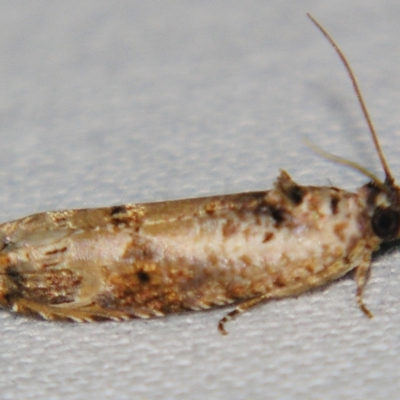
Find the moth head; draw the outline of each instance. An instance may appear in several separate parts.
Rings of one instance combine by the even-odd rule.
[[[370,204],[374,202],[374,205],[371,220],[371,227],[376,236],[377,236],[384,241],[394,240],[400,238],[400,188],[392,182],[388,183],[384,183],[386,189],[384,193],[378,190],[378,191],[374,193],[370,192]],[[370,187],[375,186],[375,190],[377,190],[375,183],[370,183]]]

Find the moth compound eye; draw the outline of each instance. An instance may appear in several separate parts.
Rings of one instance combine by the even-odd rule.
[[[385,240],[393,239],[397,234],[399,229],[400,221],[400,217],[398,212],[393,210],[389,208],[379,208],[375,210],[371,223],[374,233],[381,238]]]

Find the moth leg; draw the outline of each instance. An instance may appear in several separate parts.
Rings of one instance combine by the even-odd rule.
[[[362,296],[363,296],[363,292],[369,276],[370,268],[371,264],[369,255],[362,260],[361,264],[356,267],[355,274],[355,279],[357,287],[356,298],[358,304],[360,308],[368,318],[372,318],[373,314],[367,307],[364,303]]]
[[[218,324],[218,329],[222,335],[226,335],[229,333],[225,329],[225,324],[235,318],[240,314],[264,301],[264,300],[268,299],[272,297],[270,293],[262,295],[243,302],[237,305],[234,310],[230,312],[221,319]]]

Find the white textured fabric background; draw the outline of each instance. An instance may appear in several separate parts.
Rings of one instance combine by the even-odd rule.
[[[381,170],[350,85],[337,56],[304,14],[310,10],[329,30],[347,54],[357,74],[394,173],[400,178],[400,40],[400,4],[397,0],[241,1],[0,1],[0,221],[6,221],[39,211],[191,197],[269,188],[281,167],[286,169],[302,184],[334,184],[352,191],[366,180],[352,171],[314,156],[301,140],[306,137],[330,151],[359,162],[381,175]],[[376,261],[364,299],[376,316],[369,321],[355,305],[355,284],[350,276],[316,292],[259,306],[228,325],[229,336],[222,337],[215,326],[227,309],[178,315],[153,320],[81,325],[37,321],[0,311],[0,399],[8,399],[332,399],[398,399],[400,387],[400,255],[397,247]]]

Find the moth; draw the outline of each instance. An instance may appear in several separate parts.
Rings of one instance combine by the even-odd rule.
[[[5,309],[50,320],[67,320],[80,322],[157,317],[188,310],[202,310],[234,303],[234,309],[221,319],[218,326],[221,333],[226,334],[224,325],[238,314],[268,300],[298,295],[311,289],[322,286],[355,269],[357,303],[367,316],[373,316],[363,302],[363,292],[371,266],[371,255],[385,242],[400,238],[400,192],[386,162],[376,133],[353,72],[342,52],[323,27],[309,14],[312,21],[326,37],[341,59],[352,82],[367,123],[385,174],[384,182],[359,165],[326,153],[322,154],[340,163],[348,164],[368,177],[370,181],[353,193],[332,186],[320,187],[299,185],[283,170],[271,190],[174,201],[116,206],[104,208],[43,212],[0,225],[0,305]]]

